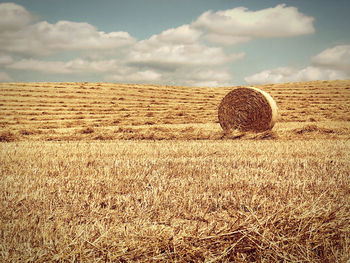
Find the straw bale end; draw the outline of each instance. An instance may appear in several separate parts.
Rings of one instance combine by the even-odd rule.
[[[235,89],[228,93],[222,100],[218,109],[218,118],[220,124],[224,131],[231,130],[249,131],[260,132],[272,129],[276,122],[277,118],[277,111],[278,111],[276,103],[268,93],[254,87],[244,87]]]

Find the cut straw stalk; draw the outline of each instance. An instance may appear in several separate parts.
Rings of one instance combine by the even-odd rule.
[[[225,131],[230,130],[251,131],[260,132],[272,129],[277,119],[277,113],[278,109],[276,103],[268,93],[254,87],[244,87],[235,89],[228,93],[222,100],[219,106],[218,114],[219,121],[221,126]]]

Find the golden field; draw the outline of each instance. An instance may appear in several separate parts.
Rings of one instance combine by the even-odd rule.
[[[206,88],[111,84],[107,83],[1,83],[0,88],[1,92],[0,103],[0,141],[21,140],[102,140],[127,139],[222,139],[222,131],[218,123],[217,110],[221,99],[234,87],[214,88]],[[277,125],[272,131],[281,138],[293,139],[302,133],[304,138],[308,135],[319,137],[323,134],[325,138],[334,137],[348,138],[349,133],[350,109],[350,80],[342,81],[320,81],[256,86],[271,95],[276,101],[279,108],[279,115]]]
[[[218,88],[206,88],[130,85],[103,83],[1,83],[0,109],[0,258],[2,262],[240,262],[346,262],[350,256],[350,80],[337,81],[323,81],[257,86],[272,95],[279,108],[279,119],[272,131],[260,133],[224,133],[217,121],[217,108],[221,100],[234,87]]]

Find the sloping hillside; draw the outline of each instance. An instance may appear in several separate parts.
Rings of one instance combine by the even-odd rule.
[[[98,139],[212,139],[222,138],[222,132],[217,120],[217,108],[222,98],[235,87],[206,88],[198,87],[182,87],[101,83],[0,83],[0,122],[1,140],[65,140]],[[350,79],[340,81],[320,81],[256,86],[271,94],[278,104],[279,110],[279,120],[273,131],[283,137],[287,137],[285,131],[290,130],[303,133],[303,129],[324,132],[330,134],[347,135],[349,130],[350,112]],[[312,125],[307,124],[312,121]]]

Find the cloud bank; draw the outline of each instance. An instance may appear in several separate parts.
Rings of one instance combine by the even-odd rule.
[[[246,59],[246,52],[232,52],[235,44],[263,38],[277,38],[294,37],[315,33],[314,18],[301,13],[297,8],[283,4],[273,7],[254,11],[241,7],[214,12],[210,11],[205,12],[188,24],[165,30],[146,39],[138,40],[125,31],[105,32],[88,23],[61,20],[54,23],[39,20],[22,6],[12,3],[0,3],[0,81],[16,81],[16,74],[20,75],[22,71],[37,73],[40,82],[40,74],[68,76],[79,76],[83,79],[91,74],[99,77],[99,81],[108,81],[128,83],[143,83],[200,86],[226,86],[235,84],[235,76],[232,69]],[[346,78],[350,76],[350,45],[340,45],[324,50],[310,59],[310,64],[304,68],[280,67],[261,71],[245,78],[246,83],[257,84],[322,79]],[[58,56],[66,59],[59,60]]]
[[[260,84],[277,83],[318,80],[330,80],[350,78],[350,45],[339,45],[325,50],[311,58],[311,62],[309,66],[301,69],[297,69],[292,67],[280,67],[262,71],[253,75],[246,77],[245,81],[250,84]]]
[[[1,3],[0,6],[0,28],[1,32],[5,32],[19,30],[29,24],[34,18],[25,8],[19,5],[12,3]]]
[[[117,68],[117,61],[113,59],[109,60],[99,60],[91,61],[77,58],[77,59],[65,62],[59,61],[46,61],[31,59],[23,59],[8,65],[8,68],[20,70],[26,70],[35,71],[43,73],[54,74],[76,74],[87,73],[85,74],[100,72],[106,72],[114,70]]]
[[[57,52],[69,50],[112,49],[133,44],[136,40],[129,35],[129,33],[121,31],[117,32],[106,33],[87,23],[80,23],[68,21],[59,21],[55,24],[51,24],[45,21],[32,24],[33,18],[24,7],[11,3],[0,4],[0,51],[4,52],[19,53],[26,55],[46,56]]]
[[[315,33],[313,25],[314,18],[305,15],[299,12],[297,8],[293,7],[288,7],[284,4],[271,8],[269,8],[257,11],[250,11],[246,8],[242,7],[216,12],[208,11],[204,13],[195,21],[191,24],[195,28],[201,29],[205,32],[205,36],[210,42],[227,45],[231,45],[242,42],[247,42],[254,38],[292,37],[302,35]]]
[[[195,85],[199,83],[228,84],[231,80],[227,71],[228,64],[243,58],[245,53],[227,54],[222,47],[208,46],[201,39],[202,32],[189,25],[185,25],[175,28],[171,28],[153,36],[148,39],[138,41],[127,32],[121,31],[107,33],[99,30],[91,24],[68,21],[59,21],[53,24],[46,21],[35,21],[34,17],[22,6],[12,3],[2,3],[0,9],[0,70],[4,69],[1,80],[6,81],[13,79],[4,71],[29,71],[44,74],[72,76],[72,74],[84,76],[94,73],[100,73],[101,80],[116,81],[133,83],[142,82],[151,82],[163,84],[171,83],[177,85],[190,84]],[[60,61],[54,59],[66,52],[70,52],[71,59]],[[213,75],[224,76],[221,80]],[[211,71],[218,74],[209,74],[211,66]]]

